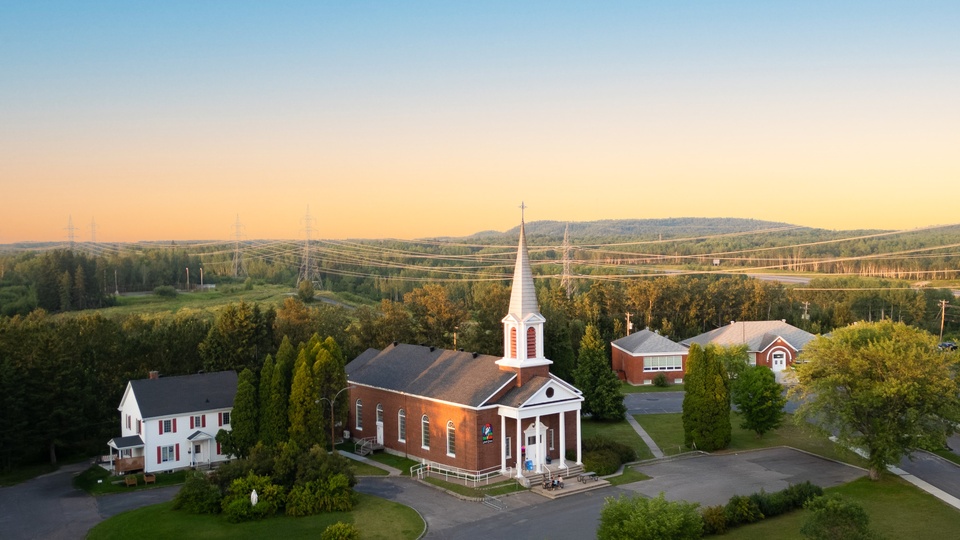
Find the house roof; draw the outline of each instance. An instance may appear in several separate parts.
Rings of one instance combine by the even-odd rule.
[[[633,355],[637,356],[645,354],[683,354],[687,353],[687,348],[655,332],[645,329],[619,339],[612,342],[612,344],[625,351]]]
[[[142,416],[148,418],[177,415],[210,410],[232,408],[237,388],[237,375],[235,371],[226,371],[180,376],[134,380],[129,383],[134,394]]]
[[[373,354],[371,348],[346,365],[348,382],[355,383],[472,407],[480,407],[493,394],[516,376],[513,372],[501,371],[495,363],[500,357],[479,355],[469,352],[447,350],[424,346],[404,344],[395,344]]]
[[[143,447],[144,443],[140,435],[129,435],[131,436],[118,437],[111,439],[107,444],[119,450]]]
[[[783,339],[796,350],[802,350],[804,346],[817,336],[782,321],[738,321],[717,329],[699,335],[680,342],[687,347],[695,343],[702,345],[711,343],[723,346],[746,344],[749,351],[756,352],[763,351],[779,337]]]

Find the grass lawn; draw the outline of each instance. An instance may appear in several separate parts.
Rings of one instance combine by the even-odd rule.
[[[390,474],[385,470],[366,463],[350,460],[350,466],[355,476],[385,476]]]
[[[99,495],[124,492],[182,484],[185,480],[185,470],[172,473],[157,473],[155,484],[145,484],[143,474],[136,474],[137,486],[125,486],[125,477],[115,476],[101,467],[94,465],[78,475],[73,479],[74,486],[93,495]]]
[[[723,452],[732,452],[779,446],[788,446],[809,452],[814,454],[859,466],[866,466],[866,461],[856,454],[837,445],[811,428],[802,428],[793,423],[792,415],[788,415],[780,428],[759,438],[753,432],[740,428],[739,414],[731,411],[732,436],[730,446]],[[673,455],[688,450],[683,444],[682,418],[680,413],[635,415],[635,419],[642,425],[666,455]]]
[[[888,538],[947,538],[960,529],[960,512],[893,475],[886,475],[879,482],[872,482],[865,477],[841,486],[828,489],[827,493],[836,493],[863,506],[869,515],[871,527]],[[724,536],[733,540],[764,540],[771,538],[790,540],[802,540],[799,530],[809,515],[806,511],[801,510],[750,525],[733,529]]]
[[[406,476],[410,476],[410,468],[418,464],[419,462],[411,459],[383,452],[379,452],[366,456],[370,459],[389,466],[399,469],[402,475]]]
[[[242,284],[221,285],[216,289],[177,294],[174,298],[162,297],[152,294],[121,296],[117,297],[117,306],[98,310],[105,315],[116,314],[175,312],[183,308],[214,312],[224,305],[242,301],[261,304],[265,306],[280,306],[285,298],[296,292],[288,286],[278,285],[257,285],[251,290],[245,290]]]
[[[581,430],[582,438],[587,439],[597,435],[625,444],[635,449],[639,460],[652,459],[653,455],[647,446],[628,422],[624,420],[619,422],[599,422],[588,419],[583,419],[581,423]]]
[[[425,525],[421,517],[411,508],[376,497],[358,493],[358,502],[352,512],[337,512],[299,518],[282,516],[259,521],[236,524],[229,523],[222,515],[198,515],[172,510],[172,503],[164,503],[124,513],[107,520],[92,529],[87,538],[94,540],[138,538],[139,540],[177,538],[229,539],[246,539],[279,538],[290,539],[305,538],[316,539],[327,526],[340,521],[352,523],[359,528],[364,539],[415,539],[423,532]]]
[[[632,467],[629,466],[624,468],[623,472],[621,475],[605,478],[610,484],[615,486],[650,479],[650,477],[636,470]]]
[[[665,387],[659,387],[653,384],[645,385],[632,385],[626,382],[621,382],[621,394],[638,393],[672,392],[684,392],[684,384],[670,384]]]

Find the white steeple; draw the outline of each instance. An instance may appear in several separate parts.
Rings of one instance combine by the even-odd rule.
[[[553,362],[543,357],[543,327],[545,320],[539,310],[526,244],[524,220],[522,213],[518,251],[514,272],[509,311],[502,321],[504,325],[504,357],[496,363],[502,367],[515,368],[532,367],[549,365]],[[525,209],[525,205],[521,204],[521,210]]]

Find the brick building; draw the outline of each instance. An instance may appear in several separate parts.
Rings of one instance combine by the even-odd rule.
[[[669,383],[682,383],[685,371],[688,349],[681,345],[655,332],[645,329],[612,342],[612,368],[622,380],[634,385],[652,384],[656,375],[663,374]]]
[[[711,343],[722,346],[746,345],[748,352],[748,364],[769,367],[777,376],[778,380],[782,380],[782,372],[794,363],[802,348],[816,336],[781,320],[772,321],[735,321],[725,326],[682,341],[681,344],[688,347],[694,343],[704,346]]]
[[[382,350],[369,349],[346,365],[351,401],[348,426],[353,439],[370,438],[390,452],[425,462],[476,473],[513,472],[519,477],[523,467],[528,465],[539,473],[547,462],[558,461],[561,469],[566,467],[566,450],[574,451],[576,464],[581,464],[580,410],[583,397],[578,389],[550,373],[551,361],[543,356],[543,329],[545,320],[539,311],[525,241],[524,225],[521,221],[519,245],[512,286],[509,312],[504,319],[504,355],[500,357],[424,346],[395,343]]]

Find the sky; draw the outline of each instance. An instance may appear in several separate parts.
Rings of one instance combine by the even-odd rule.
[[[118,241],[234,238],[239,220],[244,239],[305,237],[349,238],[456,236],[515,227],[524,201],[527,221],[713,217],[750,218],[832,229],[906,229],[957,222],[960,164],[960,2],[728,1],[526,2],[250,2],[195,2],[6,2],[0,5],[0,243],[66,240],[71,219],[76,240]]]

